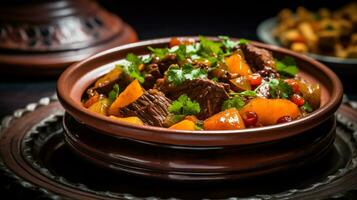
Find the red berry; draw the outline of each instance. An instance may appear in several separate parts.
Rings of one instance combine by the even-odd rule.
[[[299,85],[297,81],[293,79],[286,79],[285,81],[292,89],[294,93],[299,93],[300,91]]]
[[[280,117],[277,121],[277,124],[289,122],[293,120],[290,116],[282,116],[284,117]]]
[[[250,85],[255,86],[257,86],[261,84],[262,82],[262,76],[261,78],[260,74],[252,74],[247,76],[247,80],[249,81]]]
[[[305,101],[304,98],[297,94],[293,94],[290,99],[290,100],[298,106],[300,106],[304,105]]]
[[[258,117],[256,113],[252,111],[249,111],[245,112],[242,116],[244,122],[247,127],[252,126],[253,126],[257,123],[258,119]]]

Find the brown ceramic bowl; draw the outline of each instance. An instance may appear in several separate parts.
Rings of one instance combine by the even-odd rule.
[[[86,158],[100,165],[121,171],[147,176],[175,180],[203,180],[236,179],[256,176],[296,167],[316,161],[327,153],[333,142],[335,123],[334,114],[341,102],[342,96],[342,86],[337,76],[324,65],[306,56],[284,49],[252,41],[253,45],[270,50],[277,57],[288,55],[294,57],[300,69],[299,75],[312,82],[320,84],[322,90],[321,107],[306,117],[289,123],[241,130],[203,131],[184,131],[148,126],[138,126],[117,121],[89,111],[81,105],[81,98],[86,89],[99,77],[114,67],[113,63],[125,57],[127,53],[134,53],[138,55],[144,55],[149,53],[147,46],[162,47],[167,45],[170,38],[139,42],[122,46],[100,53],[70,67],[62,74],[58,81],[57,90],[59,100],[67,112],[64,122],[66,140],[72,148]]]

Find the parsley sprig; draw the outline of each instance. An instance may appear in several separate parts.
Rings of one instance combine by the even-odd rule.
[[[195,101],[192,101],[186,94],[182,94],[177,100],[173,101],[169,108],[168,107],[169,112],[175,115],[185,115],[183,116],[190,115],[195,115],[199,113],[200,113],[201,109],[199,103]]]
[[[294,77],[299,71],[299,70],[295,61],[294,58],[293,58],[289,56],[285,56],[284,58],[280,60],[276,60],[276,68],[279,73],[286,76]]]
[[[120,89],[118,84],[114,84],[113,89],[109,92],[108,97],[109,101],[112,102],[116,99],[120,92]]]
[[[246,39],[239,39],[238,41],[234,41],[232,40],[227,36],[219,36],[219,37],[221,40],[223,45],[226,49],[227,52],[225,53],[231,53],[233,49],[237,47],[238,45],[247,44],[250,42]]]
[[[280,98],[289,99],[289,97],[293,94],[293,90],[292,90],[291,86],[290,86],[285,82],[281,79],[272,79],[268,82],[269,86],[269,93],[272,98]]]
[[[228,94],[233,97],[223,102],[222,106],[222,110],[225,110],[233,107],[239,110],[240,109],[245,106],[244,96],[245,97],[257,97],[257,95],[256,91],[247,90],[239,93],[236,93],[232,92]]]
[[[140,71],[139,70],[139,65],[143,64],[143,62],[139,57],[132,53],[128,53],[130,54],[127,54],[126,59],[127,62],[122,62],[121,64],[117,64],[116,67],[122,68],[124,72],[128,74],[131,78],[136,79],[141,83],[144,83],[144,78]]]
[[[223,102],[221,110],[226,110],[230,108],[235,108],[239,110],[240,109],[245,105],[245,103],[242,97],[240,96],[236,96],[232,98],[230,98],[228,99]]]
[[[203,69],[194,67],[190,64],[186,63],[181,67],[175,64],[170,66],[166,73],[167,79],[169,82],[176,86],[181,84],[187,80],[193,80],[199,78],[206,78],[207,76],[207,71]]]

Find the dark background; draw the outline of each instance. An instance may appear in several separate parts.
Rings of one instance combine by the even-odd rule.
[[[299,1],[280,0],[270,1],[247,0],[243,1],[234,0],[204,1],[183,0],[151,1],[137,1],[131,0],[127,1],[117,0],[100,0],[100,4],[110,11],[119,15],[137,31],[140,40],[162,37],[190,35],[226,35],[230,36],[257,40],[256,32],[256,28],[262,20],[275,16],[282,8],[290,8],[295,10],[299,6],[303,6],[309,9],[316,10],[321,7],[327,7],[335,10],[351,1],[345,0],[336,0],[314,1],[309,0]],[[0,79],[0,118],[8,114],[12,113],[14,109],[24,107],[27,103],[37,101],[40,97],[52,95],[55,92],[56,78],[36,78],[26,77],[22,78],[12,77],[8,77]],[[16,1],[7,1],[13,3],[18,3]],[[356,95],[350,95],[355,99]]]
[[[147,1],[139,1],[131,0],[127,1],[113,0],[101,0],[100,3],[109,10],[121,16],[123,19],[134,27],[138,33],[140,39],[145,39],[170,36],[195,35],[226,35],[257,40],[256,31],[257,25],[265,19],[270,17],[274,17],[282,8],[289,8],[294,10],[301,5],[312,10],[317,10],[322,7],[336,9],[352,1],[350,0],[303,0],[299,1],[287,0],[229,0],[202,1],[188,0]]]
[[[309,9],[316,10],[321,7],[327,7],[332,9],[336,9],[351,1],[347,0],[327,0],[313,1],[309,0],[299,1],[279,0],[269,1],[247,0],[243,1],[233,0],[204,1],[174,0],[161,1],[107,0],[101,0],[100,4],[109,10],[121,17],[137,31],[139,39],[143,40],[152,38],[189,35],[226,35],[234,37],[246,38],[252,40],[257,40],[256,28],[262,20],[275,16],[282,8],[290,8],[295,10],[299,6],[303,6]],[[55,93],[56,83],[57,78],[38,78],[24,77],[20,78],[14,77],[2,77],[0,80],[0,118],[12,113],[16,109],[26,106],[28,103],[37,101],[44,96],[49,96]],[[0,179],[0,194],[2,196],[7,194],[4,189]],[[349,96],[357,100],[356,93],[350,93]],[[5,0],[11,3],[19,3],[19,0]]]

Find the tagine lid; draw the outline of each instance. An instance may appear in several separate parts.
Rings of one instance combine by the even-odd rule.
[[[29,1],[18,4],[7,1],[0,3],[0,61],[2,73],[18,74],[49,75],[58,75],[64,68],[73,63],[84,59],[100,51],[116,46],[137,41],[137,36],[134,30],[119,17],[107,11],[98,5],[95,1],[87,0],[57,0],[55,1]]]

